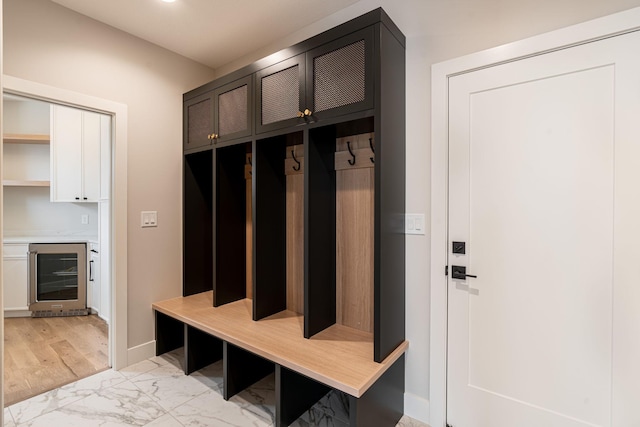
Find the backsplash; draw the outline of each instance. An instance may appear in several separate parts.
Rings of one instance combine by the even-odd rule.
[[[64,236],[71,235],[98,236],[98,203],[50,203],[49,187],[4,187],[4,227],[3,232],[5,237],[26,236]],[[88,224],[81,224],[82,215],[88,215]]]

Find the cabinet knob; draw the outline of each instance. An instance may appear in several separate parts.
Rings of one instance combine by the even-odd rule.
[[[304,116],[310,116],[312,115],[312,111],[308,110],[310,109],[305,109],[304,114]]]
[[[212,135],[210,134],[208,134],[207,137],[208,140],[211,140],[212,139]]]
[[[210,135],[212,136],[212,139],[218,139],[219,137],[219,135],[214,133],[215,134]]]
[[[296,115],[297,115],[298,118],[304,118],[305,116],[305,114],[303,113],[304,112],[298,111]]]

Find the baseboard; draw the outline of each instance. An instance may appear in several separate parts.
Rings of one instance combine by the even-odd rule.
[[[127,366],[129,366],[155,356],[156,342],[153,340],[148,342],[128,349],[127,354]]]
[[[428,424],[429,422],[430,404],[429,400],[409,393],[404,393],[404,412],[407,416],[423,423]]]
[[[11,309],[7,310],[4,310],[4,317],[7,318],[27,317],[31,317],[31,313],[32,312],[27,309],[21,310],[23,309]]]

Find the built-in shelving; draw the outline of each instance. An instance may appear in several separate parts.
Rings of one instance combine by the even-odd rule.
[[[403,412],[405,332],[405,38],[381,8],[369,13],[184,94],[184,210],[183,297],[152,304],[156,314],[156,353],[160,354],[184,345],[186,375],[217,360],[223,360],[223,397],[227,399],[271,372],[276,372],[276,427],[288,426],[333,388],[349,395],[350,426],[395,426]]]
[[[9,144],[50,144],[50,136],[47,134],[4,134],[3,139],[4,143]]]
[[[8,187],[50,187],[50,181],[46,180],[3,180],[3,186]]]

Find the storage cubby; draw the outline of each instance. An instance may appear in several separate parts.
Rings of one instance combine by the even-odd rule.
[[[303,232],[302,227],[302,204],[303,144],[303,131],[256,140],[253,167],[255,187],[254,224],[255,259],[254,266],[255,279],[253,309],[253,320],[258,320],[287,309],[299,313],[303,310],[301,302],[303,290],[302,271],[303,266],[302,251]]]
[[[309,132],[307,179],[308,195],[305,206],[305,220],[309,233],[307,241],[305,304],[305,337],[310,337],[335,323],[373,333],[374,319],[374,207],[375,193],[374,122],[372,118],[368,118],[314,129]]]
[[[405,247],[404,224],[405,200],[405,38],[380,8],[184,94],[184,127],[195,131],[185,134],[184,293],[180,298],[154,303],[158,331],[158,353],[184,340],[193,367],[217,358],[222,340],[226,398],[276,369],[276,426],[286,426],[333,388],[349,395],[350,426],[394,426],[403,411],[405,332]],[[222,114],[235,131],[224,134],[214,126]],[[168,318],[175,319],[193,329],[181,330]],[[192,135],[208,136],[198,143]],[[242,108],[225,108],[225,101]]]
[[[251,143],[246,143],[217,148],[213,150],[215,183],[214,192],[214,212],[213,221],[215,225],[214,240],[214,285],[214,307],[247,297],[247,265],[246,261],[247,249],[247,181],[246,177],[247,151],[251,149]]]
[[[184,203],[183,266],[183,295],[187,296],[207,291],[213,289],[213,167],[213,151],[202,151],[184,156]]]

